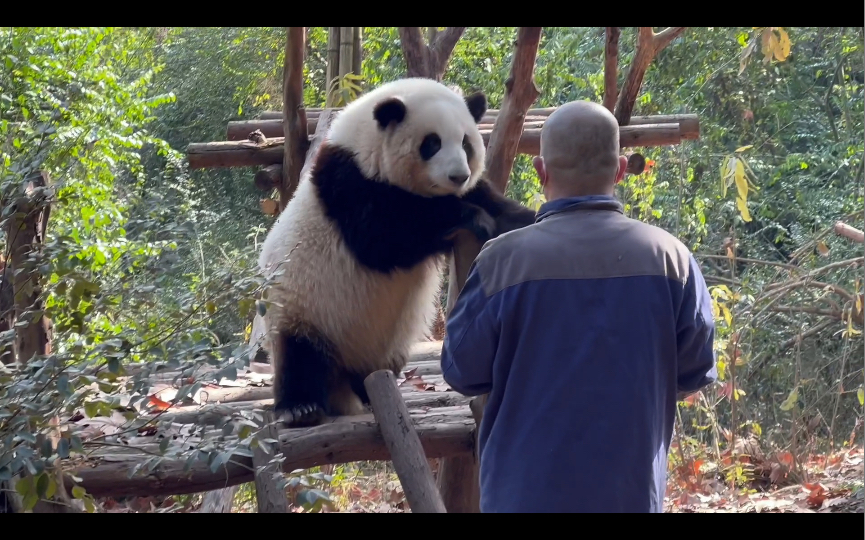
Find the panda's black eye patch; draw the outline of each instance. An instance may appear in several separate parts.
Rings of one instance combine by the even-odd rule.
[[[431,159],[441,148],[441,139],[436,133],[430,133],[425,136],[420,146],[419,151],[422,158],[424,161]]]
[[[474,150],[469,139],[466,134],[463,139],[462,145],[465,152],[468,160],[470,161],[474,154]]]

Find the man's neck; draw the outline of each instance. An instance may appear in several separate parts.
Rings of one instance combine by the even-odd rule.
[[[550,201],[561,199],[579,197],[594,196],[614,196],[614,189],[610,188],[609,190],[569,190],[561,192],[555,191],[545,193],[545,200]]]

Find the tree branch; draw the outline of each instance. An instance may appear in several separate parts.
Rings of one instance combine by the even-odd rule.
[[[500,192],[504,193],[517,151],[524,118],[529,108],[541,93],[534,80],[535,62],[543,27],[519,27],[510,76],[507,81],[504,101],[490,137],[486,159],[486,177]]]
[[[465,31],[467,27],[447,27],[443,32],[437,33],[429,45],[430,55],[430,66],[433,75],[436,80],[441,80],[451,55],[457,43]]]
[[[419,27],[398,27],[403,55],[406,62],[408,77],[423,77],[441,81],[449,59],[456,44],[467,27],[448,27],[441,32],[431,30],[429,34],[431,39],[428,45],[424,43],[423,35]]]
[[[400,38],[402,51],[407,68],[407,77],[427,77],[430,72],[429,59],[429,49],[424,43],[423,36],[419,27],[398,27],[398,31]]]
[[[651,27],[640,27],[637,45],[634,56],[630,66],[615,108],[615,116],[621,127],[628,125],[637,98],[641,87],[644,76],[654,57],[674,39],[683,33],[686,27],[671,27],[655,35]]]
[[[846,238],[857,243],[865,243],[865,232],[852,227],[841,221],[837,221],[834,226],[834,232],[838,235]]]
[[[605,70],[604,95],[603,104],[610,112],[614,112],[616,100],[618,96],[617,80],[618,74],[618,45],[620,34],[620,27],[606,27],[605,64]]]

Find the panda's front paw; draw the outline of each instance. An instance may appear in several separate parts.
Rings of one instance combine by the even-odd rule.
[[[316,404],[304,404],[286,408],[275,409],[274,413],[277,420],[289,428],[306,427],[313,426],[319,424],[326,416],[323,410]]]
[[[468,226],[467,229],[475,235],[479,241],[483,243],[495,237],[496,235],[497,224],[495,219],[484,210],[480,210],[475,213]]]

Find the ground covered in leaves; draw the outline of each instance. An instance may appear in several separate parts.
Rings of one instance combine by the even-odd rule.
[[[695,460],[685,467],[679,466],[670,472],[665,508],[670,513],[865,513],[863,451],[861,447],[854,447],[825,456],[812,456],[797,467],[790,452],[780,452],[755,458],[740,456],[739,463],[733,463],[728,456],[722,456],[722,470],[735,470],[747,479],[733,488],[718,471],[717,464],[706,460]],[[299,493],[310,489],[324,497],[313,511],[328,513],[399,513],[410,512],[397,476],[389,462],[365,462],[335,466],[326,466],[313,473],[297,476],[298,480],[288,491],[289,499],[296,503],[310,495],[298,497]],[[140,497],[123,501],[105,500],[102,506],[109,512],[197,512],[202,499],[200,495],[158,498]],[[253,483],[241,487],[235,495],[233,513],[256,513],[256,507]],[[292,512],[309,512],[300,504],[292,504]],[[431,460],[432,469],[437,469],[436,460]]]
[[[717,473],[717,465],[699,460],[679,469],[670,475],[665,506],[668,513],[865,513],[865,491],[863,487],[863,451],[861,447],[854,447],[826,456],[812,456],[797,467],[790,452],[780,452],[755,458],[743,456],[739,465],[732,465],[749,478],[745,487],[732,488]],[[721,458],[727,468],[732,464],[729,458]]]

